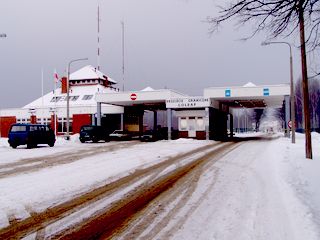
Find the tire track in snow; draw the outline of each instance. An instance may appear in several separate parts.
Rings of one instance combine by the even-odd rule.
[[[77,211],[82,208],[94,203],[103,198],[107,198],[111,194],[124,188],[127,186],[136,182],[140,179],[152,175],[152,179],[164,169],[174,163],[182,160],[191,155],[194,155],[208,151],[217,151],[212,149],[220,144],[214,143],[168,159],[168,160],[144,169],[137,170],[132,174],[115,181],[104,186],[100,187],[78,197],[59,205],[50,208],[42,212],[36,213],[32,213],[30,217],[23,220],[18,220],[14,221],[7,227],[0,230],[0,239],[15,238],[21,238],[37,232],[39,236],[43,236],[46,226],[63,218]],[[111,222],[118,223],[118,221],[113,221],[114,217],[123,221],[134,213],[137,206],[131,202],[139,202],[142,208],[150,199],[155,197],[167,188],[188,171],[197,164],[192,162],[185,167],[181,167],[179,174],[170,172],[166,174],[164,180],[162,175],[155,180],[155,184],[159,180],[161,188],[154,186],[150,189],[149,182],[140,189],[136,189],[122,199],[112,204],[110,212],[102,214],[102,221],[104,222],[112,220]],[[90,219],[76,228],[78,226],[73,226],[66,231],[57,234],[54,238],[63,238],[76,235],[80,238],[85,234],[92,235],[95,231],[95,227],[91,224],[101,220],[101,215],[93,217],[95,219]],[[120,227],[111,223],[109,231],[113,232],[114,228]],[[88,224],[92,227],[92,231],[86,232],[86,227]],[[97,233],[102,234],[106,231],[101,229]],[[126,214],[117,214],[120,212],[126,212]]]
[[[122,230],[124,231],[115,234],[117,239],[157,239],[159,232],[166,228],[169,222],[171,222],[188,203],[194,192],[198,186],[199,180],[203,173],[210,168],[214,168],[215,162],[225,155],[237,148],[240,144],[226,144],[217,151],[212,152],[201,159],[198,159],[199,163],[189,172],[175,183],[173,188],[172,188],[158,196],[155,200],[132,219],[128,220],[128,224],[131,220],[130,229],[126,227]],[[205,199],[215,183],[215,180],[218,174],[216,173],[210,184],[201,195],[195,204],[182,216],[178,217],[179,221],[174,224],[161,235],[160,239],[169,239],[171,234],[178,230],[195,210],[198,205]],[[179,200],[175,202],[176,198]],[[159,218],[161,220],[155,220]]]
[[[139,144],[143,144],[139,142],[122,142],[110,145],[104,145],[92,147],[85,148],[77,151],[67,152],[60,153],[48,156],[42,156],[40,157],[23,159],[18,162],[11,163],[2,165],[0,165],[0,179],[6,177],[23,173],[29,173],[27,172],[37,171],[44,168],[51,167],[59,165],[71,163],[82,159],[88,157],[110,151],[114,151]]]

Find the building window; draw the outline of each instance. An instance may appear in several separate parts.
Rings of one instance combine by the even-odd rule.
[[[80,96],[69,96],[69,101],[76,101],[79,97]],[[67,101],[67,95],[64,99],[64,101]]]
[[[80,96],[72,96],[70,100],[72,101],[76,101],[79,97]]]
[[[37,123],[48,125],[52,124],[51,123],[51,119],[49,118],[37,118]]]
[[[187,129],[187,118],[183,117],[181,117],[180,120],[180,129],[178,130],[182,131],[186,131]]]
[[[197,125],[197,130],[201,131],[205,130],[204,121],[203,117],[198,117],[196,121]]]
[[[56,97],[53,97],[51,100],[51,102],[57,102],[61,100],[63,98],[60,96]]]
[[[93,98],[93,95],[84,95],[82,99],[83,100],[89,100]]]
[[[17,123],[30,123],[30,120],[29,119],[21,118],[22,119],[17,119]]]
[[[65,118],[59,118],[58,121],[58,133],[66,133],[67,131],[67,119]],[[72,126],[73,120],[71,117],[69,120],[69,132],[72,133]]]

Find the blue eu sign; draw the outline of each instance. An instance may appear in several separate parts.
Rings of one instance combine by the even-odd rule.
[[[269,96],[269,88],[264,88],[263,91],[263,95],[265,96]]]
[[[226,89],[225,92],[225,97],[230,97],[231,95],[231,90],[230,89]]]

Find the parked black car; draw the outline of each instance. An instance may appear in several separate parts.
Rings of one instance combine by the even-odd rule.
[[[53,147],[55,143],[55,135],[53,131],[48,125],[36,124],[13,124],[10,128],[8,139],[9,144],[13,148],[15,148],[20,145],[24,145],[26,144],[28,149],[29,148],[35,147],[39,144],[47,144],[51,147]]]
[[[144,142],[151,142],[156,141],[162,139],[159,133],[156,132],[151,130],[146,130],[148,131],[145,131],[141,137],[141,139],[140,140]]]
[[[87,141],[91,141],[95,143],[101,140],[108,141],[109,141],[109,136],[107,131],[104,127],[100,126],[92,125],[85,125],[81,127],[80,132],[79,140],[83,143]]]

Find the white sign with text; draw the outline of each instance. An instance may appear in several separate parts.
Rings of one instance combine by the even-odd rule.
[[[201,108],[208,107],[212,104],[210,104],[210,100],[209,98],[199,97],[191,97],[187,98],[177,98],[167,99],[166,102],[166,108]]]

